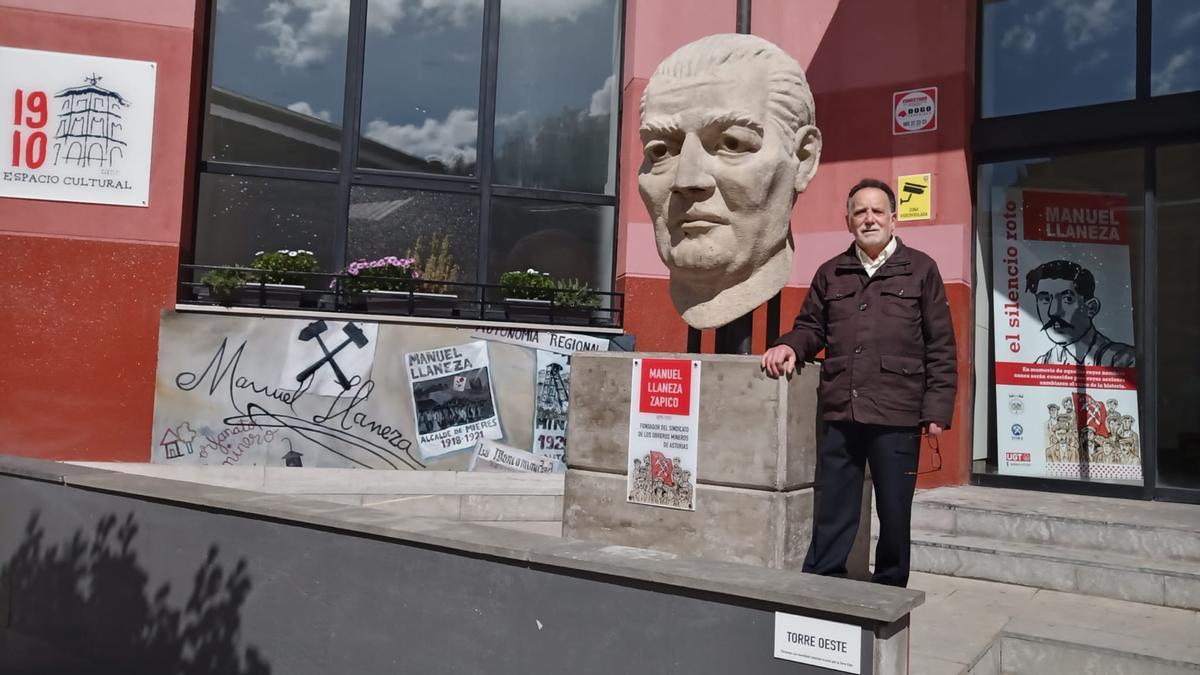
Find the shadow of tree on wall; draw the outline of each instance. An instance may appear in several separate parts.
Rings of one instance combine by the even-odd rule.
[[[244,560],[239,560],[230,572],[221,565],[217,547],[211,546],[193,577],[191,590],[182,606],[173,605],[171,584],[161,584],[150,593],[148,572],[138,563],[133,543],[139,531],[131,513],[121,521],[115,513],[101,517],[90,537],[79,529],[68,541],[49,545],[37,512],[26,523],[23,539],[14,554],[0,568],[0,599],[6,599],[8,617],[0,627],[10,630],[0,648],[0,673],[131,673],[197,675],[267,675],[271,670],[253,646],[240,653],[240,611],[252,587]]]

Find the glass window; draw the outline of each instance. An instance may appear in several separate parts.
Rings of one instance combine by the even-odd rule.
[[[502,3],[495,129],[495,182],[506,185],[614,194],[618,98],[617,65],[619,1],[613,0],[541,0],[537,2]]]
[[[1135,95],[1136,69],[1136,0],[994,0],[983,3],[982,68],[982,117],[993,117],[1132,99]]]
[[[201,171],[194,259],[196,265],[247,265],[258,250],[304,249],[316,252],[326,273],[341,272],[350,260],[391,256],[420,258],[424,280],[494,285],[505,270],[535,267],[561,278],[575,278],[607,293],[613,285],[619,49],[621,0],[340,0],[213,0],[210,85],[202,144],[203,160],[229,163]],[[481,110],[496,110],[492,147],[480,147]],[[351,5],[365,12],[362,41],[350,42]],[[352,176],[340,175],[341,148],[353,145],[357,159]],[[492,166],[491,191],[478,184],[480,166]],[[495,101],[480,101],[484,83],[496,82]],[[505,197],[505,186],[521,187],[522,199]],[[590,206],[562,192],[587,192]],[[485,6],[499,13],[485,25]],[[484,214],[491,225],[483,241]],[[421,292],[437,292],[430,282]]]
[[[1151,82],[1151,94],[1160,95],[1200,90],[1200,5],[1193,0],[1153,0],[1152,7]]]
[[[402,3],[373,1],[369,4],[363,84],[359,167],[458,175],[475,175],[477,143],[483,13],[483,0],[449,3]]]
[[[356,186],[352,189],[349,219],[348,260],[390,256],[418,258],[424,278],[437,281],[474,283],[477,276],[479,229],[479,197],[475,195]],[[453,287],[447,287],[444,292],[453,292]]]
[[[490,283],[498,283],[500,275],[506,271],[536,269],[558,279],[578,279],[589,284],[594,290],[611,291],[612,272],[614,207],[610,206],[562,203],[550,201],[496,197],[493,202],[489,256]]]
[[[212,160],[319,169],[336,169],[340,155],[348,22],[348,2],[316,3],[292,3],[263,0],[218,0],[215,10],[210,87],[202,150],[205,159]]]
[[[1196,412],[1200,407],[1200,361],[1197,357],[1197,346],[1200,342],[1200,317],[1195,310],[1200,292],[1200,228],[1200,143],[1159,148],[1157,158],[1157,230],[1158,234],[1157,305],[1162,320],[1158,322],[1157,338],[1158,412],[1157,442],[1159,483],[1166,486],[1200,488],[1200,417]]]
[[[336,224],[336,184],[209,174],[201,174],[195,260],[198,265],[219,265],[248,266],[259,250],[299,249],[313,251],[320,261],[322,271],[330,272],[338,269],[332,249]]]
[[[991,398],[992,441],[986,469],[1003,474],[1142,484],[1139,382],[1140,305],[1144,181],[1141,148],[984,164],[979,167],[980,275],[990,290],[990,303],[979,302],[979,339],[991,345],[992,364],[987,391],[977,393]]]

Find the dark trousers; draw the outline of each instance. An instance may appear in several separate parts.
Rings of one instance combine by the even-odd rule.
[[[851,422],[828,422],[819,448],[814,532],[803,568],[804,572],[833,576],[846,576],[848,559],[858,528],[861,508],[865,466],[870,466],[880,527],[872,582],[903,587],[907,585],[909,574],[912,500],[914,495],[920,441],[919,428],[872,425]]]

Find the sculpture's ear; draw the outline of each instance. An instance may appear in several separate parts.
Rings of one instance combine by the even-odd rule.
[[[816,173],[818,167],[820,154],[822,146],[822,137],[818,128],[813,125],[805,125],[796,132],[794,139],[794,151],[800,163],[796,177],[794,188],[797,193],[804,191]]]

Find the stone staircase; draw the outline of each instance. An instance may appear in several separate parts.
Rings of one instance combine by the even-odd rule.
[[[926,591],[926,603],[913,612],[910,672],[916,675],[1073,675],[1077,674],[1196,675],[1200,670],[1200,612],[994,582],[917,573],[910,578],[910,588]]]
[[[1177,608],[1200,610],[1200,506],[1114,499],[968,486],[922,491],[914,501],[912,567],[916,571],[987,580]]]
[[[911,587],[927,591],[927,603],[914,614],[913,673],[940,675],[1031,675],[1047,673],[1126,673],[1142,675],[1200,674],[1200,511],[1200,506],[1112,499],[968,486],[921,491],[914,500]]]

